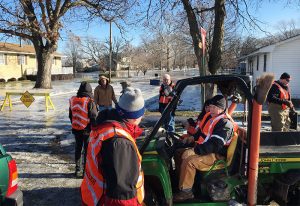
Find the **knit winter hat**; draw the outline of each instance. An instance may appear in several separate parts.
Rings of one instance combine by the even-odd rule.
[[[224,110],[225,110],[226,106],[226,101],[223,95],[218,95],[214,96],[210,101],[210,104],[213,105],[214,105]]]
[[[82,82],[81,82],[78,92],[86,92],[91,93],[92,92],[92,88],[90,84],[88,82],[84,81]]]
[[[145,111],[144,102],[144,98],[143,98],[141,90],[136,88],[131,87],[127,87],[124,92],[120,97],[118,104],[116,105],[116,109],[121,116],[127,119],[137,119],[142,116],[143,116]]]
[[[290,79],[290,75],[288,73],[284,72],[280,77],[280,79]]]
[[[78,90],[77,95],[79,97],[89,96],[89,97],[93,98],[92,89],[91,85],[88,82],[84,81],[83,82],[82,81]]]

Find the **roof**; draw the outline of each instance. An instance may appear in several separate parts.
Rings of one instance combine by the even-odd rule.
[[[24,45],[20,46],[19,44],[16,44],[4,42],[0,42],[0,53],[9,53],[26,54],[30,54],[35,55],[36,53],[34,47],[31,45]],[[62,55],[56,52],[55,51],[55,56],[62,56]]]
[[[251,56],[263,53],[268,53],[272,52],[275,48],[275,47],[291,41],[296,40],[300,38],[300,34],[297,35],[278,42],[276,42],[267,46],[262,46],[264,47],[259,48],[251,53],[245,56],[238,58],[240,59],[244,59],[248,57],[252,57]]]

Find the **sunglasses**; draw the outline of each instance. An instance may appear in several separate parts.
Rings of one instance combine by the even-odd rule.
[[[290,79],[284,79],[288,82],[290,82]]]

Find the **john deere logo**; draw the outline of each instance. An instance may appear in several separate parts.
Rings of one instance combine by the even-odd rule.
[[[32,101],[33,103],[35,99],[34,98],[27,90],[21,97],[20,99],[27,108],[32,104]]]

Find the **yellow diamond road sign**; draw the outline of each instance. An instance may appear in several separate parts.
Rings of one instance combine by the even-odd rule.
[[[27,90],[21,97],[20,99],[27,108],[30,106],[35,99],[34,98]]]

